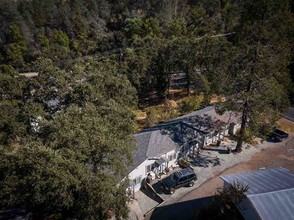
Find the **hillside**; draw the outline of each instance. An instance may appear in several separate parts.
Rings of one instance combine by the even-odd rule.
[[[137,146],[132,135],[141,129],[196,110],[212,102],[216,104],[216,108],[219,113],[229,110],[240,112],[241,127],[237,137],[236,152],[240,152],[244,141],[258,134],[261,128],[266,127],[269,131],[294,97],[294,67],[294,30],[293,1],[233,0],[38,0],[0,0],[0,207],[0,211],[14,207],[23,209],[30,213],[33,219],[106,219],[115,215],[120,220],[128,215],[126,191],[129,184],[127,167],[132,163],[132,155]]]

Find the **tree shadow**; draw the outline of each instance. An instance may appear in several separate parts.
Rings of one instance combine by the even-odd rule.
[[[205,151],[214,151],[219,153],[220,154],[229,154],[233,149],[234,148],[230,148],[232,150],[228,150],[230,149],[225,147],[215,147],[213,148],[204,148]]]
[[[209,167],[210,164],[212,164],[212,166],[220,166],[221,164],[220,158],[216,157],[214,157],[206,155],[200,155],[195,157],[192,159],[191,157],[189,161],[190,162],[192,166],[197,167]]]
[[[224,123],[216,119],[211,116],[205,114],[200,116],[201,113],[210,110],[204,109],[175,119],[170,121],[159,124],[150,128],[144,129],[144,132],[150,131],[154,131],[159,130],[162,135],[168,135],[172,139],[174,143],[179,144],[177,145],[182,146],[191,142],[202,144],[206,135],[212,135],[220,130]]]
[[[176,203],[164,206],[160,206],[155,209],[152,213],[150,217],[151,220],[167,220],[174,219],[172,220],[193,219],[197,219],[195,218],[198,214],[199,210],[209,205],[213,201],[213,197],[211,196],[212,197],[207,197]]]
[[[19,220],[24,219],[31,219],[31,215],[29,214],[25,208],[13,208],[9,209],[5,209],[0,211],[0,219],[10,220],[19,219]]]

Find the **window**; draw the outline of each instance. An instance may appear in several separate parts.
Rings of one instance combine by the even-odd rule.
[[[172,159],[176,159],[177,155],[175,152],[174,154],[170,155],[169,156],[169,161],[174,160]]]
[[[179,181],[181,183],[185,182],[187,179],[187,177],[186,176],[182,177]]]
[[[153,170],[155,168],[155,164],[149,164],[151,165],[147,165],[146,168],[146,174]]]
[[[138,176],[140,177],[137,177],[134,179],[133,180],[134,185],[138,185],[141,184],[142,178],[142,176]]]

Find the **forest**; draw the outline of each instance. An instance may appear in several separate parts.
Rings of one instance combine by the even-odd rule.
[[[128,165],[132,162],[132,155],[135,145],[132,135],[143,127],[149,127],[156,123],[196,110],[211,103],[212,97],[218,97],[217,108],[220,113],[226,110],[240,111],[242,123],[239,133],[236,151],[240,153],[244,141],[250,136],[255,136],[262,129],[270,129],[283,112],[294,101],[294,0],[288,0],[135,0],[0,0],[0,199],[0,209],[24,207],[35,219],[106,219],[114,215],[119,219],[127,218],[127,213],[125,189],[128,182],[126,178]],[[184,83],[180,88],[171,90],[173,76],[184,72]],[[146,111],[147,119],[141,124],[137,120],[138,112]],[[38,77],[25,77],[19,73],[38,72]],[[152,107],[159,105],[164,107],[162,111]],[[177,101],[179,106],[173,107],[173,100]]]

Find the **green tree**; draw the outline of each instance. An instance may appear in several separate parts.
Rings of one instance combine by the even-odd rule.
[[[54,66],[49,59],[40,59],[34,64],[40,75],[33,79],[9,77],[9,72],[13,71],[8,67],[2,68],[6,77],[1,78],[0,82],[9,86],[2,91],[0,105],[4,107],[4,112],[0,118],[0,159],[4,162],[0,166],[0,208],[14,207],[24,207],[37,219],[51,218],[56,219],[76,218],[81,219],[106,219],[112,213],[119,218],[127,216],[126,197],[125,192],[127,181],[122,181],[127,174],[126,166],[129,164],[134,146],[132,138],[133,128],[133,117],[130,110],[136,103],[135,90],[124,75],[117,75],[116,65],[107,62],[101,63],[79,63],[73,66],[70,71],[64,71]],[[24,80],[20,87],[15,86],[20,80]],[[57,100],[54,105],[49,103],[53,100]],[[8,92],[9,88],[14,93]]]
[[[22,32],[19,26],[15,24],[11,24],[9,28],[9,33],[8,37],[10,40],[9,44],[8,44],[6,52],[8,61],[12,64],[17,67],[23,67],[25,64],[24,57],[26,54],[28,49],[27,48],[26,42]]]
[[[0,103],[1,107],[0,122],[0,144],[9,144],[13,142],[16,138],[22,136],[26,131],[26,126],[23,124],[24,120],[22,116],[22,112],[19,107],[23,105],[21,99],[23,96],[24,80],[20,77],[19,77],[15,71],[11,66],[7,65],[0,65]]]
[[[281,78],[288,77],[286,67],[289,62],[289,39],[283,33],[289,32],[289,14],[287,1],[281,1],[277,2],[269,1],[250,1],[243,4],[241,17],[234,43],[235,49],[235,54],[229,69],[229,74],[223,75],[222,86],[224,93],[228,98],[227,102],[222,104],[228,109],[233,110],[237,110],[241,112],[241,126],[236,148],[236,153],[241,151],[246,129],[249,128],[250,132],[258,132],[261,122],[272,122],[279,117],[279,113],[287,106],[287,94],[284,85],[281,81]]]

